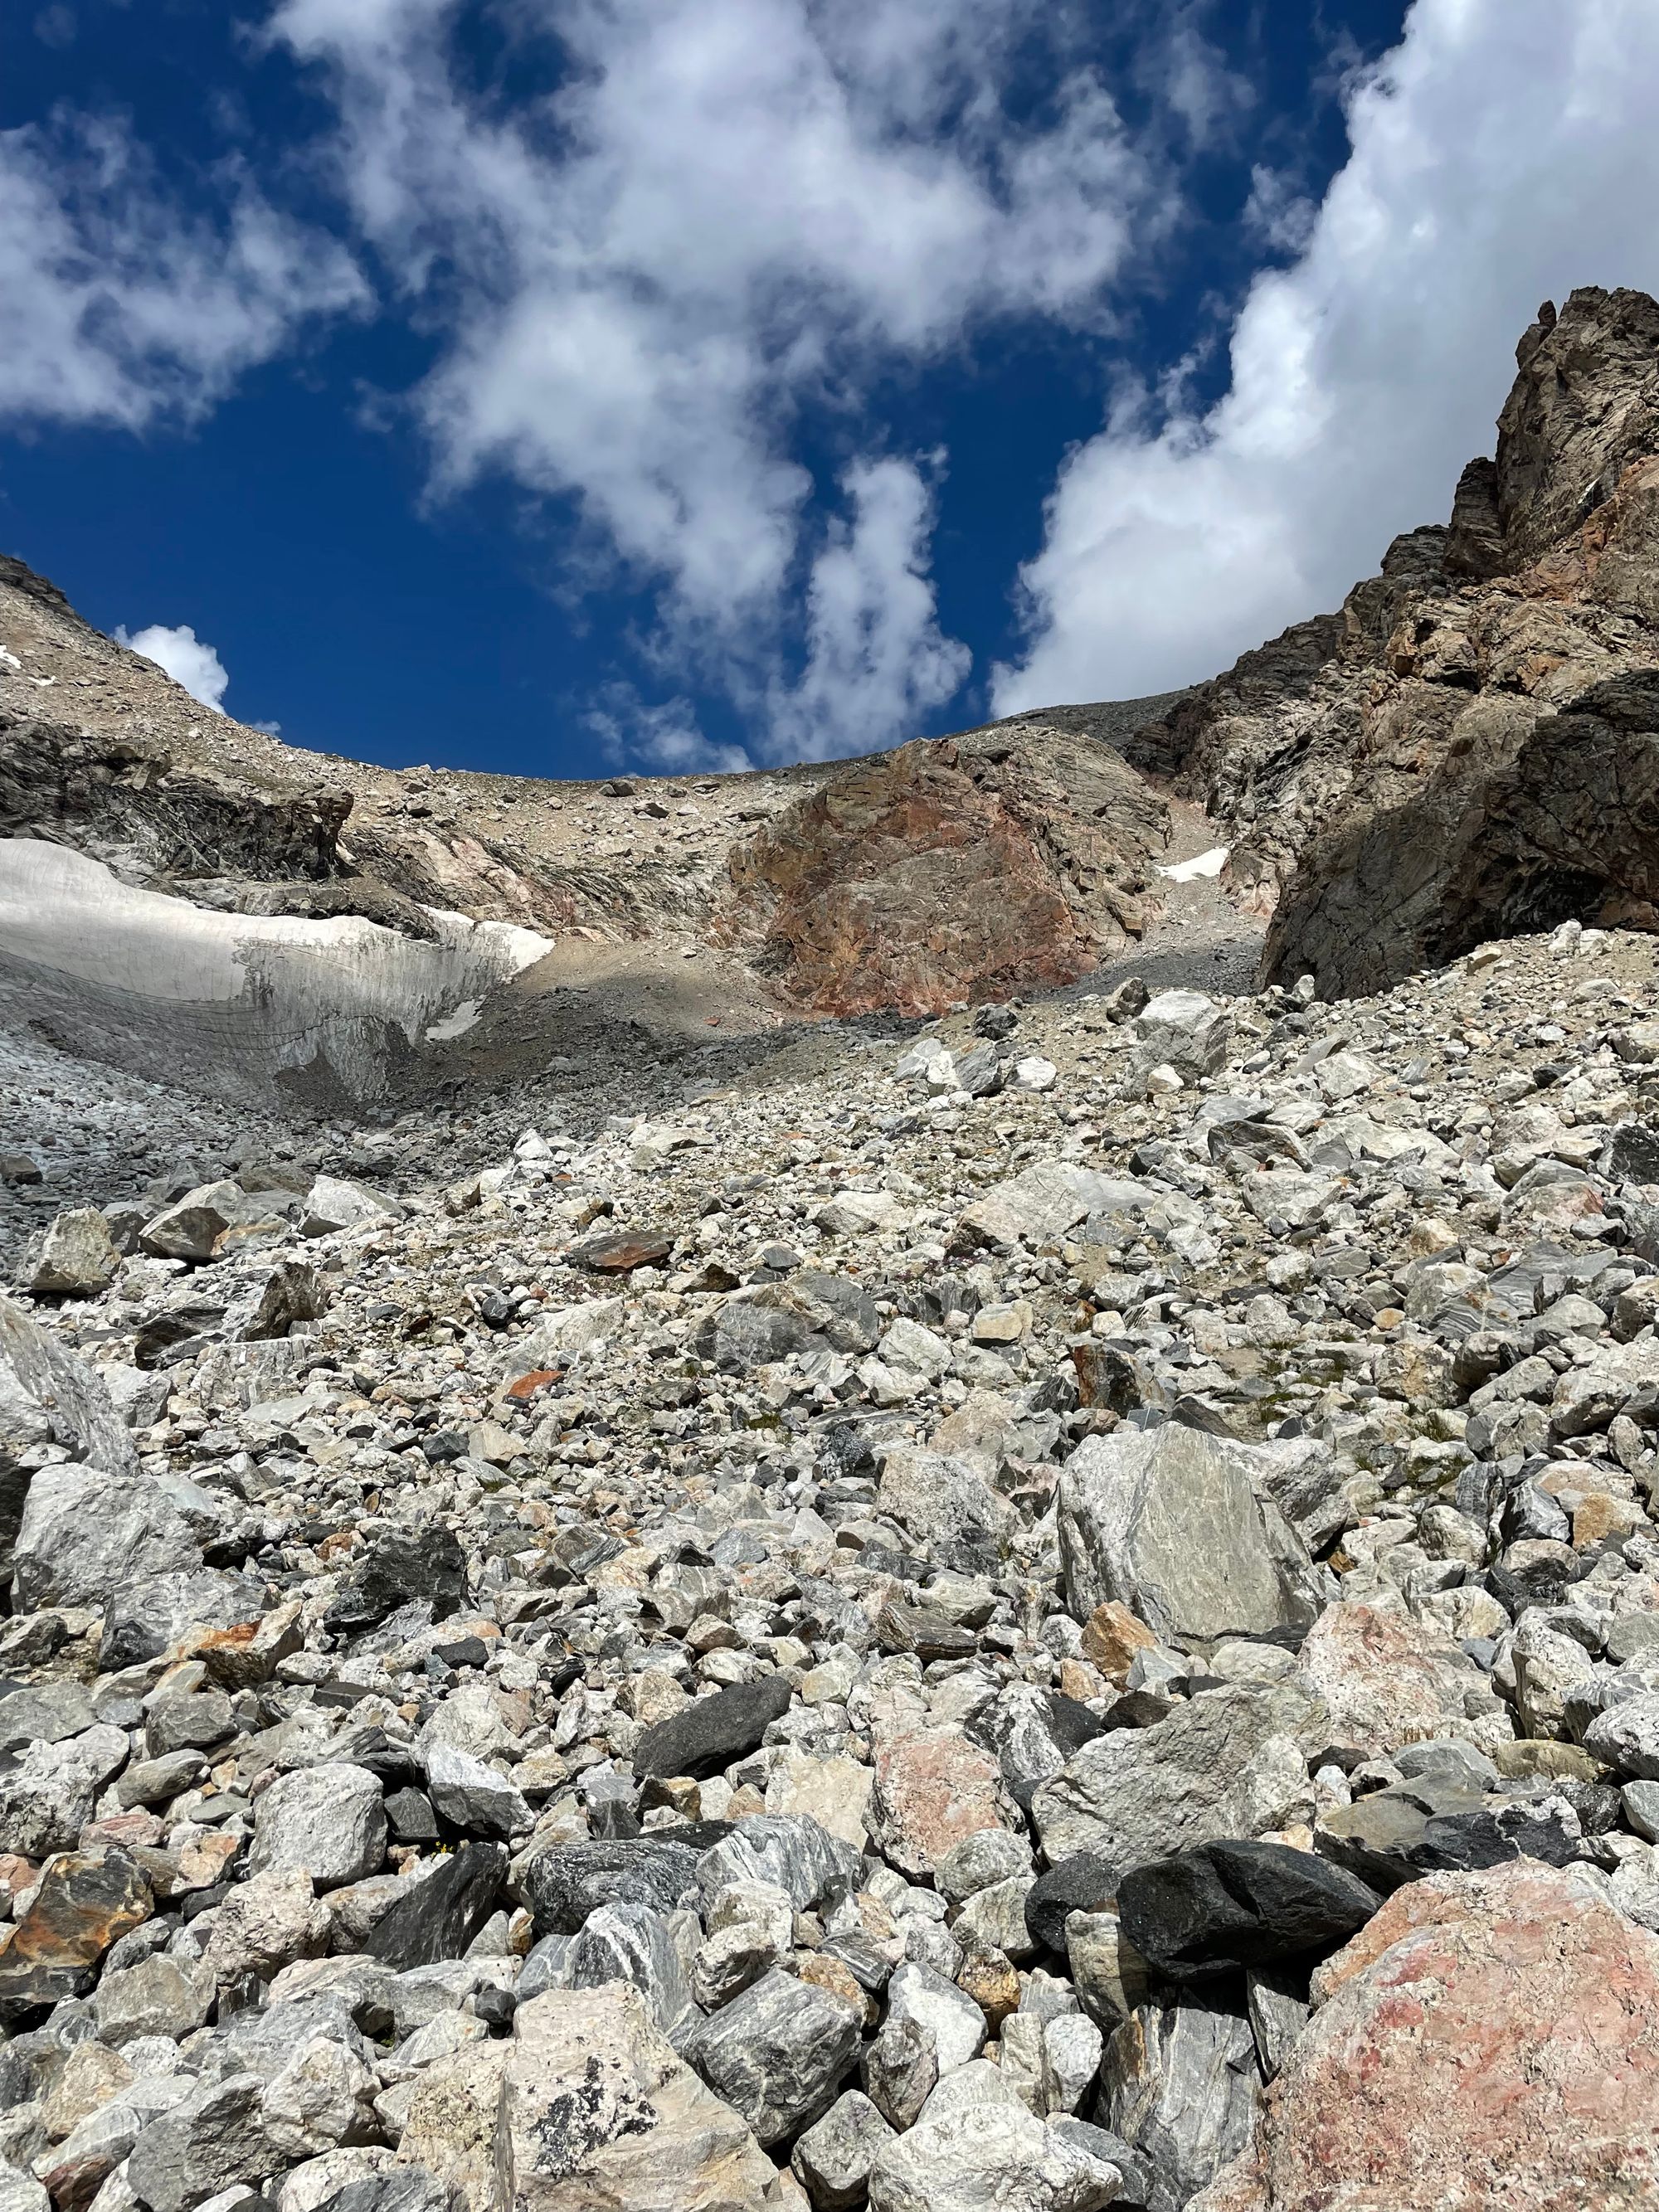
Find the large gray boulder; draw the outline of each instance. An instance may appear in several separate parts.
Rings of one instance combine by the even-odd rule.
[[[149,1577],[200,1568],[201,1551],[183,1512],[161,1485],[142,1475],[114,1475],[94,1467],[58,1463],[38,1470],[30,1484],[16,1537],[15,1557],[15,1602],[22,1611],[49,1605],[104,1606],[125,1589]]]
[[[33,1297],[94,1297],[109,1286],[120,1269],[121,1255],[111,1237],[106,1218],[96,1207],[76,1208],[58,1216],[40,1237],[26,1270],[27,1286]]]
[[[1127,1605],[1166,1643],[1184,1645],[1229,1636],[1279,1638],[1306,1632],[1324,1603],[1323,1577],[1279,1507],[1257,1490],[1266,1479],[1269,1455],[1176,1422],[1147,1431],[1124,1428],[1085,1443],[1066,1462],[1059,1484],[1059,1530],[1068,1603],[1079,1620],[1110,1600]]]
[[[346,1761],[330,1761],[278,1777],[258,1799],[249,1869],[254,1875],[266,1869],[299,1868],[309,1874],[319,1890],[357,1881],[378,1872],[384,1856],[387,1833],[382,1784],[369,1770]]]
[[[1031,1812],[1050,1864],[1078,1851],[1098,1852],[1121,1872],[1194,1846],[1227,1837],[1257,1837],[1308,1811],[1312,1800],[1304,1751],[1323,1726],[1323,1704],[1295,1677],[1270,1684],[1240,1684],[1202,1693],[1151,1728],[1120,1729],[1091,1740],[1034,1794]]]
[[[1102,2122],[1146,2157],[1152,2178],[1146,2199],[1150,2212],[1180,2212],[1193,2195],[1249,2144],[1261,2106],[1262,2085],[1251,2025],[1243,2011],[1202,1999],[1185,1999],[1173,2005],[1145,2005],[1109,2039],[1102,2067]]]
[[[858,2054],[862,2019],[855,2007],[829,1991],[775,1967],[723,2008],[704,2020],[684,2044],[684,2054],[715,2091],[742,2117],[763,2146],[787,2137],[828,2110]]]
[[[37,1445],[52,1442],[91,1465],[118,1474],[135,1472],[137,1462],[132,1440],[103,1382],[89,1365],[43,1329],[9,1299],[0,1295],[0,1479],[20,1472],[23,1455]]]

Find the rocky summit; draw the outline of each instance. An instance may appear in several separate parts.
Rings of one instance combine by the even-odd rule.
[[[11,1283],[0,1317],[0,2212],[1498,2212],[1659,2206],[1659,1000],[1650,896],[1659,307],[1637,295],[1581,291],[1528,332],[1497,450],[1347,603],[1180,698],[1064,709],[857,762],[741,778],[563,787],[323,761],[205,714],[15,563],[0,586],[0,1215]]]

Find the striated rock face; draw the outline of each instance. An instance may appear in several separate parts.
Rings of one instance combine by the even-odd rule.
[[[1129,748],[1135,764],[1170,773],[1235,832],[1226,881],[1240,902],[1273,919],[1265,957],[1270,977],[1310,972],[1327,995],[1377,989],[1492,936],[1551,927],[1567,918],[1652,923],[1656,900],[1654,738],[1659,720],[1659,305],[1642,293],[1588,289],[1573,293],[1559,317],[1547,307],[1520,343],[1517,379],[1501,416],[1496,459],[1471,463],[1457,486],[1449,528],[1425,527],[1394,541],[1378,577],[1355,586],[1339,614],[1298,625],[1183,700]]]
[[[1596,1898],[1582,1878],[1523,1861],[1481,1872],[1436,1876],[1401,1889],[1313,1978],[1317,2009],[1270,2090],[1253,2149],[1192,2201],[1188,2212],[1419,2212],[1452,2205],[1523,2212],[1650,2203],[1659,2193],[1659,1940]]]
[[[1139,933],[1152,908],[1152,861],[1168,840],[1164,805],[1114,751],[1037,721],[910,745],[854,765],[789,806],[729,858],[730,886],[716,914],[716,939],[750,951],[792,1000],[820,1012],[848,1015],[892,1007],[911,1014],[939,1012],[953,1000],[995,999],[1077,980]]]

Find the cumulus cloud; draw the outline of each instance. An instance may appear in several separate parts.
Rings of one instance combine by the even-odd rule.
[[[807,594],[807,658],[798,682],[773,690],[768,749],[775,759],[823,758],[873,750],[952,696],[966,678],[972,659],[966,647],[941,635],[928,568],[933,511],[933,487],[914,461],[887,457],[858,463],[848,471],[844,487],[851,514],[836,524],[812,564]]]
[[[613,564],[657,595],[657,649],[732,693],[774,702],[774,725],[831,729],[822,670],[834,662],[857,696],[838,720],[842,742],[884,742],[963,660],[932,634],[926,550],[905,518],[931,512],[918,478],[868,449],[846,477],[856,514],[831,545],[814,542],[811,477],[792,443],[804,408],[866,450],[884,440],[854,431],[876,376],[951,352],[995,319],[1042,317],[1072,328],[1106,328],[1108,291],[1133,246],[1169,220],[1154,161],[1132,141],[1105,87],[1068,43],[1066,9],[1043,19],[1020,0],[525,0],[499,10],[526,72],[558,62],[557,91],[509,106],[480,92],[456,58],[453,0],[281,0],[271,37],[319,72],[338,109],[335,173],[357,222],[418,314],[440,334],[440,359],[413,398],[446,487],[495,471],[574,508],[589,580],[608,581]],[[837,608],[888,556],[905,615],[837,624]],[[1027,114],[1002,97],[1033,56],[1049,95]],[[901,678],[891,659],[908,623],[921,659]],[[1176,76],[1184,102],[1200,99],[1194,49]]]
[[[225,395],[242,371],[276,353],[306,317],[359,306],[365,289],[344,248],[276,211],[243,173],[228,168],[212,179],[221,212],[212,216],[189,210],[161,185],[153,162],[119,121],[58,118],[51,125],[0,131],[0,420],[142,428],[161,415],[194,416]]]
[[[191,626],[149,625],[133,634],[119,626],[114,634],[118,642],[156,664],[199,703],[216,714],[223,714],[222,700],[230,678],[214,647],[197,637]]]
[[[1059,701],[1136,696],[1206,677],[1291,622],[1336,603],[1352,580],[1374,570],[1392,533],[1447,514],[1458,469],[1492,444],[1493,418],[1511,377],[1510,349],[1541,299],[1589,283],[1659,289],[1659,135],[1652,126],[1651,87],[1659,78],[1659,10],[1644,0],[1416,0],[1397,50],[1346,82],[1351,157],[1328,190],[1292,266],[1258,275],[1232,329],[1231,388],[1207,414],[1121,398],[1101,434],[1068,456],[1048,504],[1044,546],[1022,574],[1030,643],[1023,661],[997,671],[994,702],[1000,713]],[[1258,186],[1253,218],[1294,246],[1297,224],[1272,187]]]

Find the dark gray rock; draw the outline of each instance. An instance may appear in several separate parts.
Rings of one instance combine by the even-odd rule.
[[[1071,1911],[1097,1912],[1115,1899],[1121,1877],[1115,1861],[1103,1854],[1085,1850],[1066,1856],[1037,1876],[1025,1899],[1025,1919],[1031,1938],[1042,1948],[1064,1956],[1066,1950],[1065,1923]]]
[[[654,1836],[634,1838],[556,1844],[529,1859],[518,1878],[538,1935],[574,1935],[595,1911],[606,1905],[638,1904],[665,1912],[673,1910],[696,1883],[701,1852],[688,1842]]]
[[[471,1843],[440,1862],[437,1870],[411,1887],[379,1920],[362,1946],[368,1954],[397,1971],[460,1957],[496,1907],[505,1875],[507,1854],[498,1843]]]
[[[135,2197],[152,2212],[182,2212],[236,2183],[260,2181],[285,2162],[260,2122],[264,2082],[254,2075],[240,2075],[205,2083],[182,2103],[143,2127],[132,2150],[127,2177]]]
[[[1145,2201],[1149,2212],[1181,2212],[1189,2198],[1244,2148],[1251,2136],[1261,2103],[1261,2083],[1251,2027],[1244,2014],[1201,2001],[1183,2001],[1172,2006],[1143,2006],[1109,2040],[1102,2066],[1098,2116],[1103,2124],[1127,2142],[1150,2168]]]
[[[760,1746],[767,1728],[789,1709],[792,1692],[788,1680],[777,1673],[750,1682],[734,1684],[694,1701],[679,1712],[643,1731],[632,1753],[635,1773],[643,1778],[687,1776],[701,1779],[717,1774]]]
[[[454,1531],[436,1525],[415,1532],[388,1530],[377,1538],[368,1553],[327,1612],[326,1626],[348,1635],[375,1626],[402,1606],[414,1601],[430,1601],[433,1620],[444,1620],[459,1609],[466,1595],[465,1553]]]
[[[1174,1979],[1212,1975],[1304,1954],[1323,1956],[1358,1931],[1380,1906],[1382,1899],[1358,1877],[1311,1854],[1261,1841],[1228,1838],[1129,1870],[1118,1890],[1118,1911],[1123,1934],[1155,1971]]]

